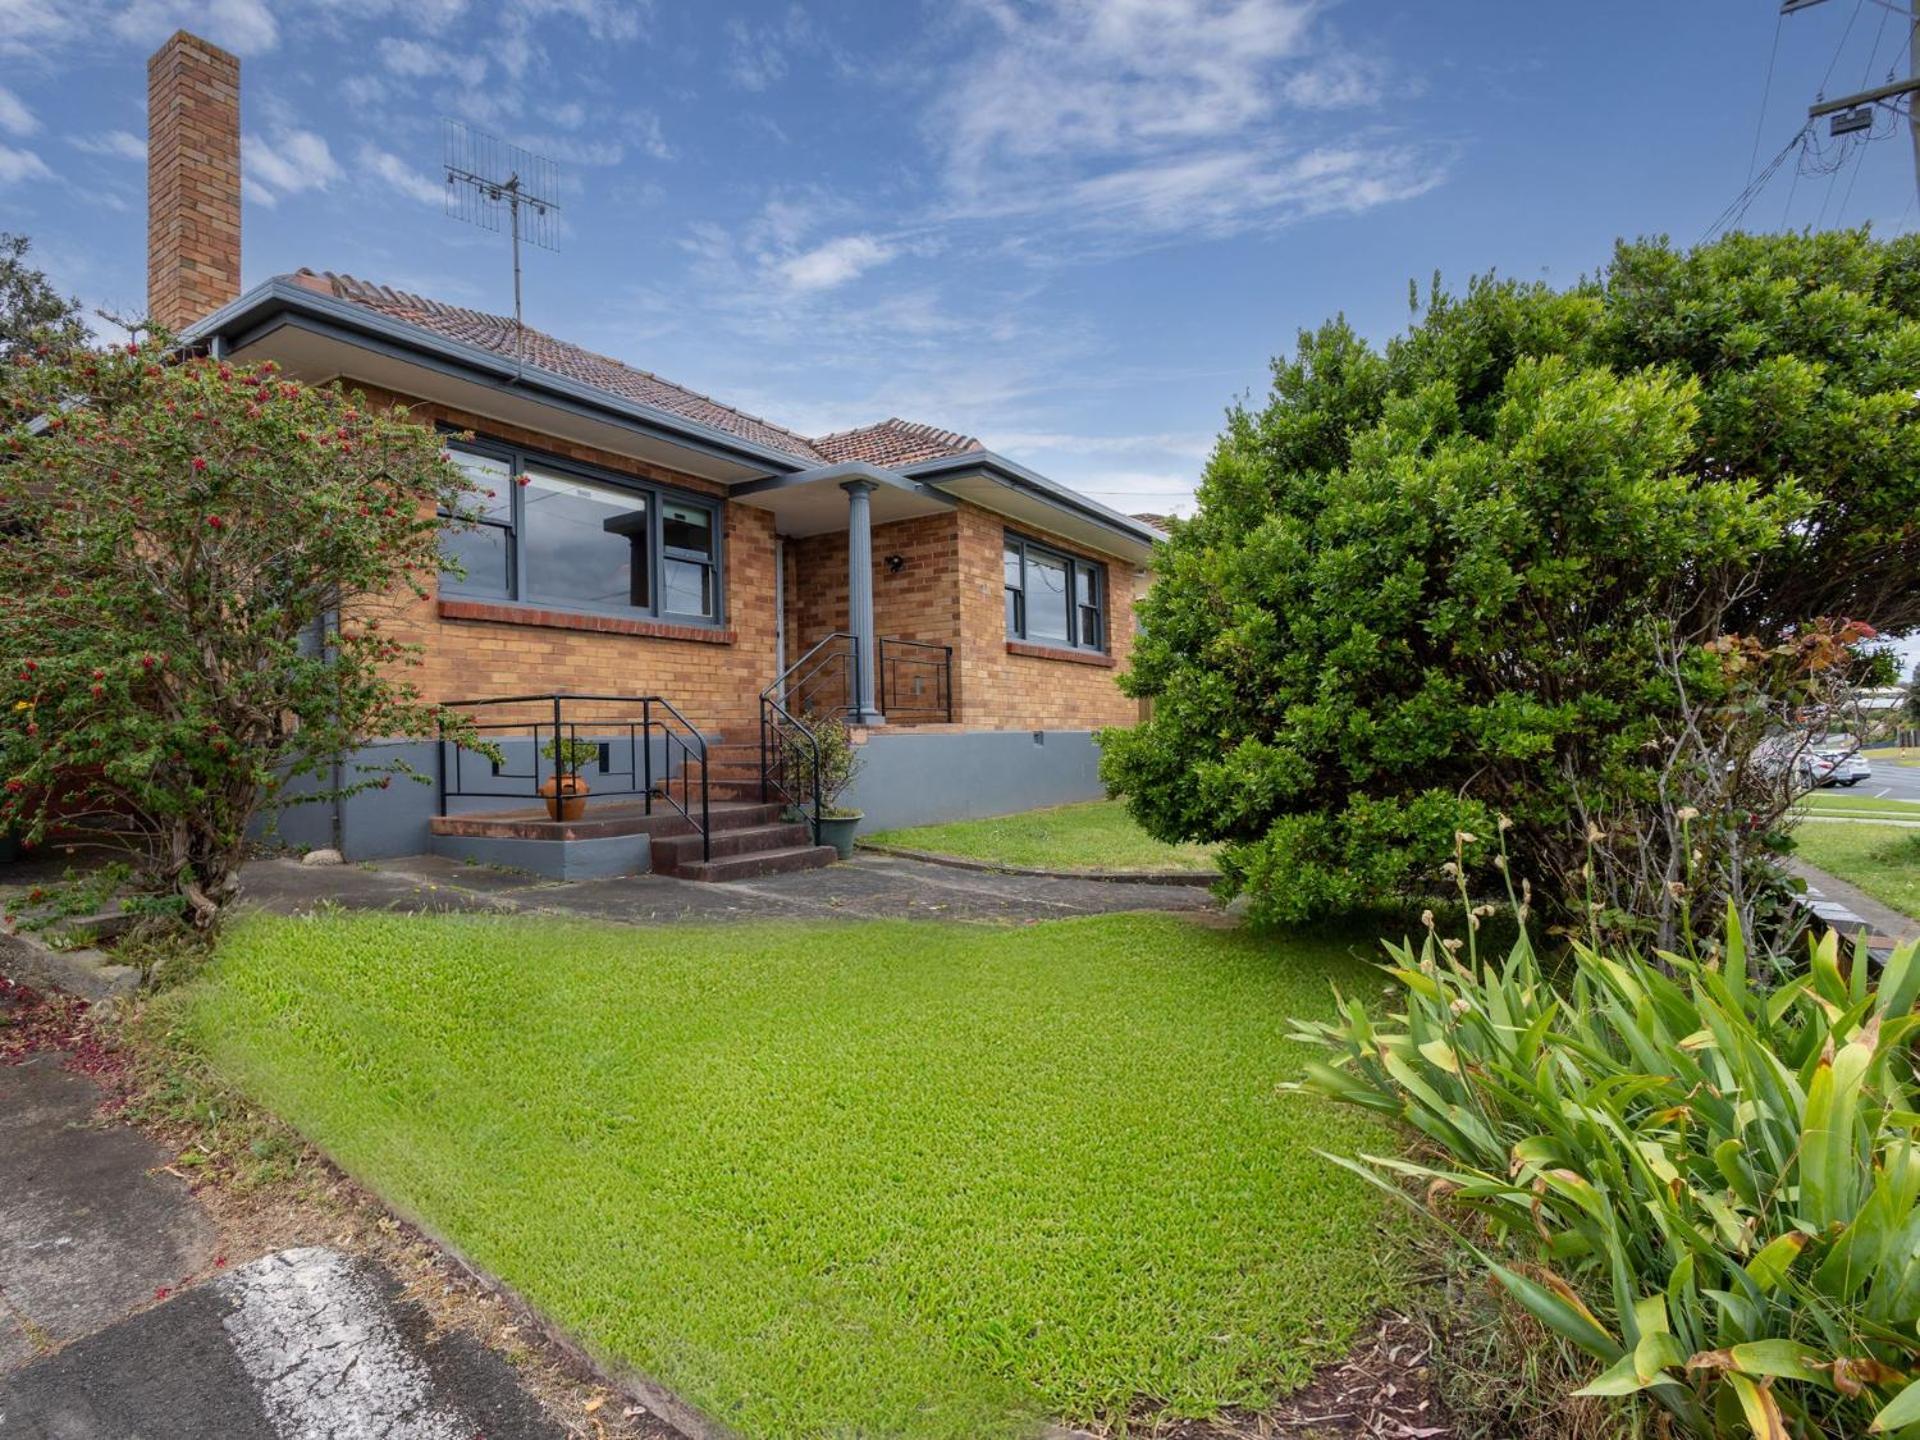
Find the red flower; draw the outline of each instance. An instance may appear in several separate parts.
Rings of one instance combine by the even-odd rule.
[[[223,364],[219,368],[219,377],[224,381],[231,380],[233,376],[233,372],[231,367]]]
[[[516,477],[516,482],[523,487],[530,484],[531,476],[523,472]]]
[[[219,515],[211,515],[207,517],[207,524],[212,528],[217,530],[223,528],[224,522]]]
[[[163,1285],[156,1287],[154,1291],[154,1300],[164,1300],[168,1298],[171,1293],[170,1287]]]
[[[155,657],[151,655],[144,655],[141,661],[142,667],[147,670],[153,669],[156,662]]]
[[[383,775],[379,781],[379,788],[385,790],[390,788],[391,780],[391,775]]]
[[[22,793],[26,787],[24,781],[16,777],[7,780],[5,787],[8,793]]]
[[[95,699],[104,698],[105,692],[105,687],[99,684],[95,684],[90,687],[90,692]]]
[[[204,458],[196,456],[192,460],[191,464],[194,472],[204,472],[207,468],[207,462]]]

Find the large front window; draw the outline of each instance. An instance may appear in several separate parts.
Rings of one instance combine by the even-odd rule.
[[[1105,647],[1105,566],[1066,554],[1009,533],[1006,537],[1003,558],[1006,618],[1008,638],[1047,646],[1103,651]]]
[[[448,594],[493,597],[596,612],[639,613],[671,619],[712,622],[720,615],[718,512],[714,504],[599,472],[587,472],[507,447],[459,444],[450,447],[453,459],[481,488],[460,515],[467,524],[446,530],[442,550],[465,574],[447,573],[443,583]]]

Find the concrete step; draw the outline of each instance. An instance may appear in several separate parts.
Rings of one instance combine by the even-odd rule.
[[[657,838],[692,833],[696,827],[663,799],[656,799],[652,816],[646,815],[643,803],[629,800],[596,805],[590,801],[585,815],[579,820],[554,822],[543,807],[431,818],[430,831],[435,835],[563,841],[643,834]],[[749,797],[711,795],[711,823],[714,831],[763,826],[779,820],[781,805],[759,803],[757,784]],[[698,791],[694,796],[697,814]]]
[[[766,825],[715,831],[711,838],[711,858],[715,859],[752,853],[805,847],[810,839],[810,827],[803,823],[777,823]],[[682,874],[687,865],[702,863],[702,838],[696,833],[654,838],[652,846],[652,869],[657,874]]]
[[[693,861],[684,865],[676,872],[680,878],[708,882],[721,882],[746,879],[824,867],[837,859],[837,853],[832,846],[798,845],[717,858],[706,862]]]

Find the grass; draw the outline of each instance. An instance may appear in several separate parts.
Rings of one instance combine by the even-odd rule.
[[[1151,838],[1134,822],[1121,801],[1097,801],[1032,810],[1009,816],[879,832],[870,838],[876,843],[934,852],[1025,868],[1065,870],[1174,870],[1202,872],[1214,869],[1212,847],[1194,844],[1169,845]]]
[[[1860,823],[1801,826],[1794,834],[1798,853],[1812,864],[1854,884],[1877,899],[1911,917],[1920,920],[1920,829]]]
[[[1869,747],[1861,752],[1872,760],[1905,765],[1920,765],[1920,748],[1891,746]]]
[[[237,925],[186,999],[186,1024],[212,1064],[407,1214],[516,1288],[603,1359],[654,1377],[744,1437],[977,1437],[1031,1433],[1041,1418],[1115,1419],[1139,1401],[1191,1416],[1264,1401],[1342,1351],[1371,1313],[1401,1292],[1402,1231],[1367,1187],[1314,1154],[1393,1147],[1393,1133],[1369,1117],[1274,1089],[1306,1056],[1283,1039],[1288,1015],[1331,1016],[1329,985],[1371,986],[1356,940],[1259,940],[1165,916],[1112,916],[1011,929],[900,923],[634,928],[491,917],[329,914],[300,920],[253,917]]]
[[[1891,797],[1877,797],[1823,791],[1810,792],[1801,803],[1802,812],[1812,815],[1829,815],[1847,818],[1867,817],[1920,820],[1920,803]]]

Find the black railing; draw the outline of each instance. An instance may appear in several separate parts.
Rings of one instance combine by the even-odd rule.
[[[860,660],[856,638],[847,632],[833,632],[813,645],[761,694],[774,699],[792,716],[837,714],[850,715],[856,708],[859,694]]]
[[[761,693],[760,720],[761,795],[764,803],[779,803],[811,817],[816,838],[823,807],[819,779],[820,748],[813,726],[822,715],[842,719],[855,708],[859,691],[859,655],[855,636],[837,631],[814,644]]]
[[[711,813],[706,738],[671,702],[660,696],[553,694],[500,697],[443,702],[443,708],[470,711],[513,709],[513,715],[471,721],[475,739],[495,753],[487,754],[442,736],[436,747],[440,815],[446,816],[451,798],[543,799],[541,784],[554,780],[556,801],[566,798],[557,784],[562,772],[586,779],[589,800],[638,796],[651,816],[657,799],[682,816],[702,838],[702,859],[711,859]],[[595,752],[593,762],[574,769],[558,762],[583,742]]]
[[[876,702],[881,713],[890,720],[939,718],[952,723],[951,646],[911,640],[882,638],[878,642]]]

